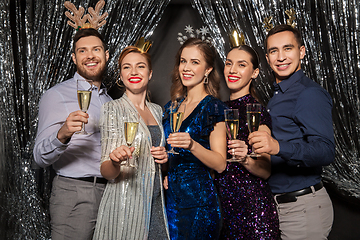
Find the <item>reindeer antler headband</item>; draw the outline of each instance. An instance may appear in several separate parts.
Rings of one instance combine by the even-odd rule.
[[[95,7],[95,11],[92,7],[89,7],[88,10],[89,14],[87,14],[83,15],[85,11],[83,7],[79,7],[79,9],[76,8],[74,4],[69,1],[65,1],[64,5],[69,11],[66,11],[65,14],[70,20],[67,23],[72,27],[77,30],[87,28],[93,28],[97,30],[99,28],[105,24],[106,22],[105,18],[109,15],[107,12],[103,13],[100,17],[100,12],[102,8],[103,8],[105,4],[105,0],[102,0],[98,1]],[[69,12],[70,10],[72,14]]]
[[[296,27],[296,23],[294,22],[295,18],[295,16],[296,12],[295,12],[294,8],[292,8],[290,9],[285,11],[289,18],[286,21],[288,26],[289,25],[293,27],[293,28]],[[264,23],[264,27],[268,33],[274,26],[271,22],[273,18],[272,16],[268,16],[270,17],[266,17],[263,22]]]

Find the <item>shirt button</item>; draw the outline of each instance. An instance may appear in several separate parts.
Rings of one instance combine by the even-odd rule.
[[[275,94],[278,94],[278,91],[276,91]]]
[[[297,165],[297,167],[300,167],[300,165]]]
[[[270,112],[270,109],[267,109],[267,112]]]

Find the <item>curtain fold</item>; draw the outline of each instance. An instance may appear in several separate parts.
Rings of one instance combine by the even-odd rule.
[[[72,38],[75,33],[74,29],[67,24],[67,18],[65,14],[64,0],[5,0],[0,2],[0,47],[3,51],[0,63],[0,95],[2,99],[0,103],[1,118],[0,125],[0,152],[0,235],[6,239],[50,239],[48,207],[50,188],[50,170],[37,168],[33,162],[32,151],[37,128],[38,104],[43,93],[52,86],[67,79],[73,75],[76,69],[71,59]],[[107,87],[111,87],[115,82],[117,75],[117,59],[122,49],[128,45],[133,44],[141,36],[150,38],[170,0],[145,1],[137,0],[106,1],[102,14],[106,10],[109,14],[106,25],[99,29],[109,46],[110,56],[107,73],[104,82]],[[97,0],[75,0],[71,1],[78,9],[81,5],[86,10],[90,7],[95,7]]]
[[[198,10],[204,22],[211,29],[220,29],[226,37],[234,29],[244,32],[246,39],[246,43],[258,51],[261,64],[261,72],[256,82],[256,86],[265,102],[269,100],[271,93],[272,72],[266,61],[263,43],[266,36],[266,32],[263,21],[266,17],[273,16],[272,25],[286,23],[287,15],[285,11],[294,7],[297,27],[301,31],[306,49],[306,55],[303,61],[302,67],[307,75],[326,89],[333,98],[333,122],[336,147],[336,155],[334,163],[328,166],[324,167],[323,178],[336,190],[343,195],[355,199],[356,201],[360,200],[360,141],[360,102],[359,98],[360,70],[360,34],[359,4],[357,0],[282,0],[278,1],[260,0],[192,0],[192,6]],[[218,44],[217,48],[222,60],[226,54],[224,45]],[[211,32],[212,38],[221,38],[217,32]],[[217,43],[229,42],[228,40],[216,39]]]

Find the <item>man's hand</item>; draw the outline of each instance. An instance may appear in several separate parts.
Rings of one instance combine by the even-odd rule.
[[[64,144],[68,142],[74,133],[80,131],[82,128],[82,123],[87,123],[88,121],[89,116],[87,113],[83,112],[80,110],[70,113],[65,122],[58,132],[57,137],[58,138],[60,142],[64,143]]]
[[[255,152],[255,153],[259,154],[266,153],[272,155],[276,155],[279,151],[280,149],[278,141],[273,138],[270,134],[264,131],[255,131],[249,135],[249,144],[254,148]]]

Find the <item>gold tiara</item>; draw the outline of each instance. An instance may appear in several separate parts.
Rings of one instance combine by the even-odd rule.
[[[79,9],[76,8],[74,4],[69,1],[65,1],[64,6],[70,11],[66,11],[65,14],[70,20],[66,23],[72,27],[77,30],[83,29],[86,28],[93,28],[97,30],[98,29],[106,23],[106,18],[108,15],[107,11],[100,16],[100,12],[102,8],[103,8],[105,4],[105,0],[101,0],[99,1],[98,1],[95,7],[95,11],[92,7],[89,7],[88,10],[89,14],[84,14],[85,11],[83,7],[79,7]]]
[[[235,30],[233,30],[229,37],[230,39],[230,44],[232,48],[239,47],[241,45],[245,45],[245,39],[244,34],[242,31],[239,36],[238,32]]]
[[[292,8],[290,9],[285,11],[285,12],[289,18],[286,21],[287,25],[289,25],[294,28],[296,27],[296,23],[294,22],[295,18],[295,16],[296,12],[295,12],[294,8]],[[274,17],[271,16],[264,18],[263,24],[264,22],[264,27],[268,33],[274,26],[271,22],[273,18]]]
[[[146,54],[152,45],[152,42],[150,41],[145,41],[145,38],[144,37],[140,37],[142,38],[138,39],[135,45],[135,47],[137,47],[142,53],[146,52]]]

